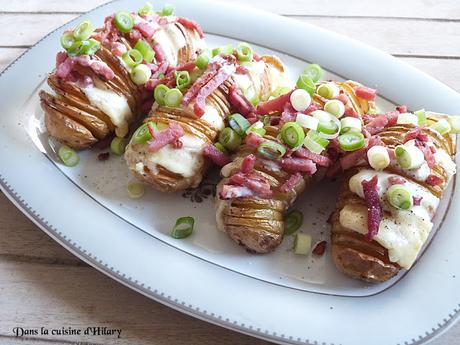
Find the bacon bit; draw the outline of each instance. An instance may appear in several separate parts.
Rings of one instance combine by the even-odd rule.
[[[431,146],[431,144],[429,147],[432,153],[434,154],[438,151],[437,150],[435,146]]]
[[[258,53],[254,52],[253,55],[253,60],[257,62],[262,60],[262,58]]]
[[[113,42],[111,46],[111,50],[112,54],[118,57],[121,57],[127,50],[126,46],[124,44],[117,42]]]
[[[177,67],[176,70],[179,71],[189,71],[189,72],[193,70],[196,66],[194,61],[191,61]]]
[[[281,118],[278,116],[272,116],[270,119],[270,125],[273,126],[278,126],[280,122]]]
[[[204,147],[203,151],[203,155],[208,158],[212,160],[216,165],[220,166],[224,166],[227,164],[231,163],[231,159],[225,154],[221,151],[217,149],[214,145],[210,144],[209,144]]]
[[[147,114],[149,113],[151,108],[153,104],[153,99],[146,99],[146,100],[142,102],[140,107],[139,110],[141,114]]]
[[[407,106],[405,105],[398,105],[400,106],[396,106],[396,111],[398,111],[400,113],[407,113]]]
[[[271,187],[268,181],[264,177],[259,175],[260,174],[252,173],[245,174],[241,172],[239,172],[231,176],[229,180],[231,184],[243,186],[248,188],[255,192],[258,195],[264,197],[268,197],[272,195]]]
[[[347,170],[352,167],[355,166],[358,162],[366,157],[367,149],[368,148],[362,148],[358,150],[350,153],[340,158],[340,165],[343,171]]]
[[[241,166],[241,171],[246,174],[247,173],[254,169],[256,158],[254,154],[250,154],[243,159]]]
[[[363,99],[370,101],[374,100],[377,94],[377,91],[378,90],[367,87],[361,86],[355,89],[356,96]]]
[[[422,196],[414,196],[412,197],[413,199],[413,204],[414,206],[418,206],[421,205],[421,202],[423,198]]]
[[[350,107],[346,107],[348,108],[345,108],[344,116],[348,116],[358,118],[360,118],[359,114],[352,108]]]
[[[337,161],[332,167],[327,170],[326,176],[329,178],[333,178],[339,175],[343,170],[340,161]]]
[[[397,176],[391,176],[388,179],[388,183],[389,181],[390,185],[395,185],[399,184],[402,185],[406,183],[406,180],[404,178]]]
[[[195,103],[193,108],[196,116],[200,117],[204,114],[205,110],[205,101],[207,97],[229,78],[231,77],[235,70],[235,65],[226,65],[232,68],[221,68],[213,78],[203,87],[199,91],[196,97]]]
[[[442,178],[436,175],[430,174],[426,180],[425,182],[430,185],[433,186],[441,185],[443,182]]]
[[[154,35],[159,29],[152,26],[147,22],[139,22],[133,27],[138,30],[145,38],[149,39],[153,37]]]
[[[318,256],[322,256],[325,252],[327,246],[327,242],[326,241],[322,241],[318,243],[317,243],[312,251],[313,254]]]
[[[237,65],[236,69],[236,73],[239,74],[248,74],[249,72],[247,68],[241,65]]]
[[[430,168],[433,168],[436,164],[435,156],[429,146],[428,146],[423,142],[421,142],[416,139],[415,145],[423,152],[425,160]]]
[[[132,29],[129,33],[128,35],[131,41],[136,42],[142,39],[142,35],[140,31],[136,29]]]
[[[311,160],[310,159],[298,158],[283,158],[281,162],[281,167],[286,170],[294,172],[302,172],[306,173],[310,175],[313,175],[317,170],[316,164]]]
[[[157,69],[155,73],[153,73],[151,78],[157,79],[158,77],[159,79],[160,74],[165,74],[167,71],[169,67],[169,64],[166,62],[162,62],[164,63],[159,64]],[[172,78],[175,76],[169,76]]]
[[[385,115],[381,114],[379,114],[368,123],[364,128],[372,135],[377,133],[381,131],[388,126],[388,119]]]
[[[387,117],[388,121],[388,126],[391,126],[396,125],[399,116],[399,112],[386,112],[384,115]]]
[[[250,133],[246,135],[245,140],[245,144],[250,146],[257,147],[263,142],[266,140],[262,137],[254,133],[250,132]]]
[[[396,160],[396,156],[394,150],[389,148],[387,148],[387,151],[389,155],[391,161],[395,161]]]
[[[98,60],[94,60],[88,55],[82,55],[75,58],[75,61],[82,66],[88,67],[92,69],[95,73],[103,77],[107,80],[111,80],[115,77],[115,73],[114,72],[105,62]]]
[[[164,62],[165,62],[166,58],[165,57],[165,53],[163,49],[159,43],[156,43],[153,47],[153,49],[155,53],[155,60],[160,64]]]
[[[221,200],[225,200],[237,198],[252,196],[254,195],[253,191],[246,187],[242,186],[228,185],[227,184],[223,186],[222,190],[219,194],[219,197]]]
[[[237,112],[247,118],[250,114],[255,112],[255,108],[253,106],[250,101],[249,101],[242,95],[238,93],[236,86],[233,83],[231,87],[230,87],[228,99],[230,103],[235,110]]]
[[[295,121],[297,114],[297,112],[293,107],[290,102],[287,102],[284,106],[283,112],[282,112],[279,124],[281,126],[285,123]]]
[[[343,93],[341,93],[336,97],[334,98],[340,101],[345,105],[347,105],[349,101],[349,100],[348,96]]]
[[[366,148],[367,148],[367,150],[374,146],[386,146],[386,145],[379,136],[373,136],[368,140]]]
[[[423,133],[422,128],[420,127],[416,127],[416,128],[410,131],[405,135],[404,142],[407,142],[411,140],[415,139],[422,142],[428,142],[429,140],[429,138],[427,134]]]
[[[58,52],[56,55],[56,68],[67,59],[68,56],[66,52]]]
[[[177,21],[185,27],[192,30],[195,30],[198,34],[200,38],[204,38],[204,34],[202,30],[200,25],[196,22],[187,18],[179,17],[178,16]]]
[[[322,108],[321,106],[315,103],[311,103],[304,112],[304,113],[309,115],[310,114],[314,111],[319,110],[323,109]]]
[[[256,113],[260,115],[263,115],[283,111],[285,104],[290,101],[290,96],[293,91],[291,91],[271,100],[264,102],[259,103],[256,109]]]
[[[179,139],[175,140],[172,144],[172,147],[175,149],[181,149],[183,146],[183,142]]]
[[[294,151],[293,154],[296,157],[309,159],[311,160],[318,165],[324,167],[329,167],[332,163],[331,159],[325,156],[311,152],[311,151],[303,147],[300,147],[300,148]]]
[[[193,100],[202,88],[216,75],[218,70],[222,65],[219,63],[211,63],[208,67],[204,74],[198,78],[188,90],[184,96],[182,102],[182,106],[188,106]]]
[[[287,193],[293,189],[299,184],[302,179],[302,175],[300,173],[297,173],[290,175],[289,179],[281,186],[279,190],[283,193]]]
[[[151,136],[152,134],[152,139],[148,141],[148,148],[149,152],[155,152],[163,147],[176,141],[185,134],[184,130],[178,123],[172,122],[174,123],[170,123],[168,128],[159,132],[155,132],[152,126],[148,126]]]
[[[66,56],[66,58],[56,66],[56,74],[58,78],[66,79],[71,73],[76,63],[76,61],[70,57]],[[57,55],[57,59],[61,60],[63,56],[61,55],[58,57]]]
[[[97,156],[99,161],[107,161],[110,157],[110,153],[108,152],[103,152],[105,153],[101,153]]]
[[[382,209],[380,204],[380,200],[377,187],[378,181],[377,175],[369,180],[364,180],[361,182],[363,189],[364,197],[368,211],[368,232],[364,238],[368,241],[372,241],[374,237],[378,234],[380,222],[383,214]]]

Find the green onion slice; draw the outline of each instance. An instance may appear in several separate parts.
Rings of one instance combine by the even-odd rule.
[[[133,140],[135,144],[144,144],[152,138],[148,126],[152,126],[153,127],[155,132],[159,130],[154,122],[149,121],[149,122],[143,124],[137,129],[133,135]]]
[[[204,70],[207,66],[212,56],[212,55],[209,49],[203,49],[198,56],[195,62],[195,64],[200,70]]]
[[[341,122],[341,134],[351,131],[361,132],[362,128],[362,124],[360,119],[359,118],[349,117],[345,117],[340,120]]]
[[[113,153],[119,156],[123,155],[124,154],[127,143],[125,139],[124,138],[116,137],[112,140],[112,141],[110,146]]]
[[[341,118],[344,114],[345,110],[345,106],[344,105],[341,101],[337,100],[328,100],[324,106],[324,111],[325,111],[333,115],[338,118]]]
[[[301,233],[297,233],[295,237],[294,244],[294,253],[300,255],[309,255],[311,250],[311,246],[312,240],[311,236],[306,234]]]
[[[216,48],[212,50],[212,56],[215,56],[220,54],[227,55],[232,55],[234,50],[234,48],[232,44],[230,44]]]
[[[73,56],[77,56],[81,55],[81,51],[85,43],[81,41],[75,41],[67,50],[68,55]]]
[[[311,130],[307,133],[306,137],[310,138],[312,140],[320,145],[324,148],[326,148],[329,144],[329,140],[326,139],[320,136],[318,132],[313,130]]]
[[[68,50],[76,41],[72,32],[66,32],[61,36],[60,40],[61,46],[66,50]]]
[[[305,137],[303,144],[308,150],[312,152],[317,154],[321,154],[324,150],[325,148],[321,145],[310,138],[309,137]]]
[[[450,122],[445,119],[441,119],[432,125],[430,127],[438,132],[442,135],[448,134],[451,130]]]
[[[233,129],[229,127],[225,127],[221,132],[219,136],[219,142],[227,149],[231,151],[236,151],[241,144],[242,140],[240,136]]]
[[[152,47],[145,40],[141,39],[139,40],[138,40],[134,47],[135,50],[139,51],[142,57],[146,62],[146,63],[150,63],[152,62],[155,55],[155,53]]]
[[[116,26],[119,31],[123,33],[127,33],[130,32],[134,25],[134,20],[130,13],[123,11],[121,11],[116,14],[114,19],[115,23]]]
[[[263,142],[259,145],[257,149],[259,153],[268,158],[274,160],[279,160],[283,157],[286,152],[286,148],[282,145],[274,141],[268,140]]]
[[[294,233],[299,229],[303,222],[303,213],[297,210],[293,210],[287,214],[284,220],[284,235],[286,236],[290,235]]]
[[[398,145],[395,149],[395,153],[398,164],[404,169],[413,169],[417,168],[421,166],[425,160],[423,152],[419,148],[414,145]]]
[[[341,148],[345,151],[355,151],[364,147],[365,145],[365,139],[363,134],[359,132],[348,132],[344,134],[343,134],[338,137],[339,144]]]
[[[384,146],[377,145],[372,147],[367,151],[367,155],[369,163],[372,168],[376,170],[382,170],[389,166],[390,162],[390,159],[388,151],[386,147]]]
[[[272,96],[275,97],[275,98],[287,93],[292,90],[290,89],[292,88],[279,86],[273,91]]]
[[[139,64],[133,68],[130,74],[132,81],[137,85],[142,85],[146,83],[150,78],[152,73],[150,68],[146,65],[142,64]]]
[[[310,95],[313,95],[316,89],[315,83],[312,80],[309,76],[305,74],[301,74],[298,79],[296,83],[297,88],[303,89],[307,91]]]
[[[142,197],[144,195],[145,191],[145,187],[143,184],[139,183],[129,183],[127,187],[128,196],[132,199],[138,199]]]
[[[156,86],[154,92],[154,98],[156,102],[160,105],[165,105],[164,96],[165,98],[166,91],[167,93],[170,89],[169,87],[163,84],[160,84]]]
[[[217,149],[225,154],[228,154],[228,150],[219,142],[215,143],[214,145]]]
[[[333,115],[321,110],[316,110],[310,114],[317,119],[319,120],[317,130],[321,136],[327,139],[332,139],[336,138],[339,134],[341,130],[341,123],[339,119]]]
[[[314,83],[318,82],[321,79],[322,75],[322,68],[317,64],[310,64],[304,69],[303,74],[309,76]]]
[[[89,40],[83,41],[82,40],[82,45],[80,48],[80,55],[92,55],[96,53],[100,48],[101,46],[100,42],[94,39],[90,38]]]
[[[191,235],[193,231],[194,225],[194,218],[189,216],[185,217],[181,217],[177,219],[171,233],[171,236],[176,239],[182,239],[187,237]]]
[[[64,164],[65,165],[69,167],[73,167],[77,165],[79,163],[80,159],[80,158],[77,152],[70,148],[70,147],[64,145],[60,147],[58,151],[58,155],[61,160]]]
[[[287,122],[282,126],[281,131],[281,137],[284,143],[290,147],[292,148],[296,147],[301,146],[304,140],[305,136],[305,134],[303,129],[300,125],[295,122]]]
[[[183,96],[182,92],[179,89],[175,88],[167,91],[164,96],[164,101],[166,106],[175,108],[180,106]]]
[[[191,79],[188,71],[175,71],[174,74],[177,88],[182,89],[190,85],[191,83]]]
[[[326,83],[319,85],[316,91],[320,96],[329,99],[331,99],[338,96],[340,92],[340,90],[337,85],[336,85],[332,83]]]
[[[421,109],[413,112],[417,116],[418,120],[418,125],[421,126],[426,125],[427,121],[425,109]]]
[[[244,62],[252,61],[253,59],[253,51],[251,47],[248,43],[242,42],[237,45],[236,54],[237,52],[237,57],[239,61]]]
[[[147,2],[138,10],[138,14],[141,16],[144,16],[151,13],[153,9],[153,7],[151,3]]]
[[[251,125],[249,121],[240,114],[236,113],[230,116],[228,120],[229,124],[229,125],[238,135],[243,136],[244,136],[246,132]]]
[[[73,34],[76,40],[77,40],[81,41],[89,39],[94,30],[94,28],[90,21],[86,20],[82,22],[74,29]]]
[[[165,4],[163,8],[158,14],[161,16],[169,16],[173,15],[175,10],[175,6],[171,4]]]
[[[394,207],[398,209],[409,210],[413,205],[413,199],[411,194],[409,190],[403,185],[396,184],[389,187],[386,194],[388,202]]]
[[[122,59],[126,66],[130,67],[128,68],[133,68],[142,63],[143,59],[141,52],[136,49],[132,49],[122,54]]]

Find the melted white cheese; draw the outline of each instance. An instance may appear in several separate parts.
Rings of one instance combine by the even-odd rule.
[[[456,165],[455,163],[446,151],[442,149],[438,149],[436,153],[434,155],[436,163],[440,165],[444,170],[446,174],[448,177],[447,184],[451,179],[456,173]]]
[[[370,179],[377,174],[378,180],[377,190],[381,200],[381,204],[384,210],[390,212],[390,215],[385,214],[380,224],[378,234],[374,239],[383,246],[388,249],[391,262],[396,262],[403,267],[410,268],[427,238],[433,225],[431,221],[439,204],[439,199],[423,187],[413,182],[406,180],[405,187],[410,191],[412,195],[422,197],[421,204],[413,207],[409,210],[398,210],[390,206],[386,200],[385,196],[388,189],[390,187],[389,178],[396,175],[385,172],[379,172],[368,169],[363,169],[349,180],[349,186],[350,190],[362,198],[364,197],[361,181]],[[367,223],[367,207],[348,205],[340,212],[340,223],[344,226],[358,232],[366,234],[368,230]]]
[[[214,107],[210,105],[206,105],[205,108],[205,112],[201,119],[207,122],[214,128],[218,130],[222,130],[224,127],[224,123],[223,119],[219,114],[218,110]]]
[[[128,132],[129,126],[129,121],[132,117],[132,113],[127,101],[126,97],[118,94],[113,91],[90,86],[82,89],[85,94],[92,105],[96,107],[110,117],[111,121],[116,128],[116,135],[123,138]]]
[[[167,24],[169,25],[162,26],[161,30],[157,31],[153,37],[153,41],[161,46],[165,54],[165,58],[168,63],[175,65],[177,65],[178,61],[178,54],[180,49],[186,46],[186,42],[185,38],[183,34],[178,27],[174,24]]]

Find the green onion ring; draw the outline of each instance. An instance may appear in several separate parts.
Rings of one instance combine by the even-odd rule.
[[[191,235],[193,231],[194,225],[194,218],[189,216],[185,217],[181,217],[177,219],[171,233],[171,236],[176,239],[182,239],[187,237]]]
[[[154,98],[156,102],[160,105],[165,105],[164,97],[165,95],[170,89],[169,87],[163,84],[160,84],[156,86],[154,90]]]
[[[152,138],[148,127],[151,126],[153,127],[155,132],[159,130],[154,122],[149,121],[149,122],[143,124],[137,129],[133,135],[133,139],[132,139],[135,144],[144,144]]]
[[[306,74],[301,74],[298,79],[296,85],[298,88],[306,90],[310,95],[313,95],[316,89],[316,86],[312,79]]]
[[[304,70],[302,74],[309,76],[314,83],[318,82],[321,79],[322,75],[322,68],[317,64],[309,64]]]
[[[175,108],[179,107],[182,101],[183,95],[181,91],[177,88],[175,88],[167,91],[164,96],[164,101],[166,106],[170,107]]]
[[[115,23],[116,26],[119,31],[123,33],[127,33],[131,31],[134,26],[134,20],[130,13],[123,11],[121,11],[116,14],[114,19]]]
[[[58,151],[58,155],[61,160],[66,166],[71,167],[78,165],[80,158],[77,152],[65,145],[64,145],[60,147]]]
[[[286,236],[290,235],[294,233],[299,229],[303,222],[303,213],[297,210],[293,210],[287,214],[284,220],[284,235]]]
[[[343,134],[338,137],[339,144],[341,148],[345,151],[355,151],[365,146],[365,139],[363,134],[359,132],[348,132],[344,134]]]
[[[253,60],[253,51],[251,47],[248,43],[242,42],[237,45],[237,47],[236,51],[238,60],[242,62],[248,62]]]
[[[118,137],[115,137],[112,141],[110,146],[113,153],[119,156],[123,155],[127,144],[126,139]]]
[[[305,137],[305,134],[303,129],[300,125],[295,122],[287,122],[282,126],[281,131],[281,137],[284,143],[290,147],[292,148],[300,146],[303,142]]]
[[[229,127],[225,127],[221,132],[219,136],[219,141],[224,147],[230,151],[236,151],[241,144],[242,140],[240,136],[231,128]]]
[[[142,63],[143,59],[141,52],[136,49],[131,49],[123,54],[122,57],[123,62],[128,66],[128,67],[133,68]]]
[[[175,71],[174,74],[177,88],[181,89],[185,88],[191,84],[191,80],[190,75],[188,71]]]
[[[139,51],[146,63],[150,63],[152,62],[155,55],[155,53],[153,49],[145,40],[141,39],[139,40],[138,40],[134,47],[135,50]]]
[[[205,49],[201,51],[197,58],[195,62],[195,64],[200,70],[204,70],[207,66],[212,56],[212,55],[209,49]]]
[[[245,135],[246,131],[251,125],[249,121],[240,114],[236,113],[230,116],[228,120],[229,124],[229,125],[238,135],[243,136]]]
[[[389,187],[387,191],[387,199],[390,204],[394,207],[398,209],[408,210],[408,209],[412,208],[413,204],[413,199],[411,194],[409,190],[405,186],[396,184]]]
[[[274,160],[279,160],[283,157],[286,152],[286,148],[282,145],[274,141],[268,140],[263,142],[259,145],[257,149],[259,153],[268,158]]]
[[[76,40],[77,40],[81,41],[89,39],[94,30],[94,28],[90,21],[86,20],[82,22],[74,29],[73,34]]]
[[[66,32],[61,36],[60,40],[61,46],[66,50],[68,50],[76,41],[74,37],[72,32]]]

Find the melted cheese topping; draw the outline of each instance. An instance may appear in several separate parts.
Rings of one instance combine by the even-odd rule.
[[[132,113],[127,101],[126,97],[118,94],[113,91],[90,86],[90,87],[81,88],[92,105],[96,107],[110,117],[112,122],[116,127],[116,135],[123,138],[128,132],[129,126],[129,121],[132,117]]]
[[[174,24],[167,24],[169,25],[162,26],[162,30],[157,31],[153,37],[153,40],[161,46],[165,54],[165,58],[168,63],[175,65],[177,65],[178,61],[178,54],[180,49],[184,47],[187,43],[183,34],[178,27]]]
[[[201,119],[209,123],[212,127],[216,129],[221,130],[225,127],[223,119],[219,114],[218,110],[214,107],[210,105],[206,105],[205,108],[205,112]]]
[[[436,153],[434,155],[436,162],[443,168],[445,172],[448,177],[447,182],[447,184],[456,173],[456,165],[455,163],[446,151],[442,149],[438,149]]]
[[[418,196],[422,197],[421,204],[417,206],[414,205],[411,210],[398,210],[390,206],[385,199],[385,194],[390,185],[388,178],[396,175],[385,172],[378,172],[368,169],[363,169],[349,180],[349,186],[350,190],[362,198],[364,197],[361,181],[370,179],[377,174],[378,179],[378,183],[377,187],[383,209],[389,212],[390,215],[385,214],[380,224],[378,234],[374,239],[384,247],[388,249],[390,260],[397,263],[404,268],[410,268],[415,260],[421,248],[428,237],[433,225],[431,221],[439,204],[439,199],[423,187],[413,182],[406,180],[405,187],[410,191],[413,196]],[[340,212],[340,223],[344,226],[365,235],[368,231],[367,220],[367,208],[362,205],[346,205]]]

